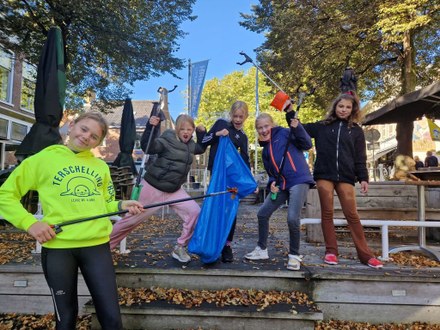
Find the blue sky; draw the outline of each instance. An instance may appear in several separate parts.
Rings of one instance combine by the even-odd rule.
[[[240,50],[246,52],[251,58],[255,59],[254,49],[261,45],[264,41],[264,36],[249,31],[239,25],[241,19],[239,12],[250,13],[252,4],[258,4],[257,0],[198,0],[193,8],[193,14],[199,17],[193,22],[185,22],[182,26],[182,30],[188,33],[180,42],[180,50],[176,53],[177,57],[194,62],[209,60],[205,82],[215,77],[220,79],[233,71],[249,69],[253,64],[248,63],[242,66],[235,64],[244,60],[243,56],[239,55]],[[188,82],[188,68],[175,72],[182,80],[177,79],[170,75],[135,83],[133,89],[132,100],[158,100],[157,88],[162,87],[172,89],[174,85],[178,85],[175,91],[169,94],[169,107],[172,117],[176,118],[178,114],[185,112],[187,105],[185,95]]]

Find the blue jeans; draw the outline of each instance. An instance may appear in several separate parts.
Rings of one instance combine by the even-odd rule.
[[[300,220],[301,210],[307,198],[307,194],[309,189],[309,184],[298,184],[290,188],[289,191],[279,191],[276,200],[272,200],[269,193],[257,214],[259,229],[259,235],[258,246],[263,249],[267,249],[267,241],[269,230],[269,220],[272,214],[283,204],[288,200],[288,206],[287,219],[290,241],[289,250],[289,254],[295,255],[299,255],[300,237]]]

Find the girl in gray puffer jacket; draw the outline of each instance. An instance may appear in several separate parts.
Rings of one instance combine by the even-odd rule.
[[[148,170],[141,183],[143,187],[138,201],[144,205],[186,198],[190,197],[182,187],[186,179],[192,163],[194,154],[202,154],[205,150],[191,139],[196,126],[190,116],[183,114],[176,119],[176,130],[167,129],[159,138],[154,140],[149,152],[158,155],[153,164],[149,165]],[[192,259],[185,250],[192,235],[200,212],[200,206],[193,200],[169,205],[183,219],[183,228],[181,236],[177,240],[177,244],[172,252],[172,257],[181,262],[188,262]],[[117,222],[114,226],[110,238],[110,244],[112,249],[143,221],[156,212],[160,207],[148,209],[144,212],[135,216],[127,216]],[[160,123],[159,117],[152,116],[149,122],[154,126]]]

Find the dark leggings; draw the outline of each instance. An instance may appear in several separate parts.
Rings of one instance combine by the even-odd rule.
[[[235,217],[233,221],[233,223],[227,238],[227,242],[232,242],[233,240],[236,225],[237,217]]]
[[[96,246],[80,248],[58,249],[54,249],[42,248],[42,265],[45,277],[53,299],[57,330],[71,330],[76,328],[76,324],[78,313],[78,269],[80,269],[87,286],[92,297],[98,320],[102,329],[114,330],[122,329],[122,323],[119,306],[115,272],[114,271],[112,258],[108,243]]]

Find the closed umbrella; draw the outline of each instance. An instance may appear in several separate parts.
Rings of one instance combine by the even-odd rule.
[[[119,142],[120,151],[117,157],[113,163],[114,166],[120,167],[124,167],[129,166],[133,174],[136,176],[137,172],[132,155],[136,138],[136,126],[133,112],[133,108],[131,100],[128,97],[125,101],[122,114],[121,123]]]
[[[59,126],[63,113],[65,99],[66,81],[64,55],[64,50],[61,31],[59,27],[51,27],[50,29],[40,57],[37,69],[37,75],[34,104],[34,108],[36,121],[27,135],[17,149],[15,153],[16,158],[21,161],[27,157],[34,154],[51,145],[61,143],[62,140],[59,131]]]

